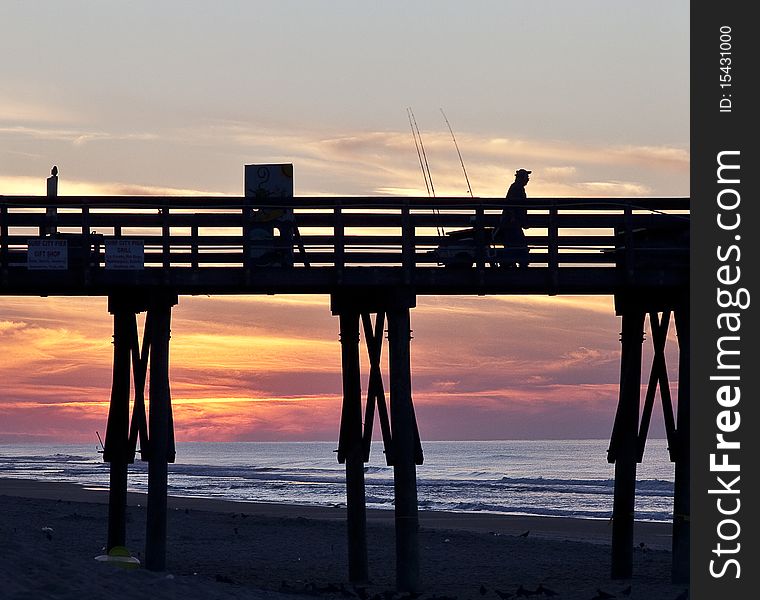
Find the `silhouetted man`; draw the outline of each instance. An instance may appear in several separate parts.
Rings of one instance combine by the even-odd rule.
[[[528,183],[531,172],[521,168],[516,171],[515,180],[510,186],[506,195],[508,205],[503,211],[499,225],[495,232],[494,237],[504,245],[508,258],[503,262],[503,266],[512,267],[518,264],[522,268],[527,267],[529,250],[523,229],[527,228],[527,210],[525,206],[526,194],[525,187]]]

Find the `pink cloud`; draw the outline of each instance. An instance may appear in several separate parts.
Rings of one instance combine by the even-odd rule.
[[[608,299],[582,298],[446,298],[420,298],[418,308],[412,310],[413,393],[425,439],[477,439],[519,437],[606,437],[612,425],[619,377],[619,322]],[[252,298],[182,298],[173,315],[170,369],[178,439],[336,439],[342,394],[337,319],[330,314],[327,297],[274,297]],[[0,348],[6,358],[0,367],[2,439],[41,435],[61,440],[86,441],[105,426],[111,379],[112,323],[103,299],[5,298],[0,301]],[[673,333],[667,350],[674,400],[677,377]],[[652,352],[645,343],[642,379],[645,383]],[[365,349],[362,345],[363,385],[366,391],[368,366]],[[387,394],[387,345],[382,352]]]

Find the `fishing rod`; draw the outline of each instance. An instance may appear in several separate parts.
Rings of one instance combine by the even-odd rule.
[[[413,124],[413,134],[415,129],[419,140],[419,144],[422,151],[422,156],[424,160],[424,164],[427,171],[427,181],[428,179],[430,184],[429,197],[432,191],[432,197],[435,198],[435,192],[433,183],[422,139],[421,134],[411,107],[407,107],[408,113]],[[436,225],[436,231],[439,236],[445,235],[445,229],[437,224]],[[439,216],[439,211],[434,208],[433,213],[437,216]]]
[[[430,186],[432,193],[432,195],[435,199],[435,192],[431,175],[424,147],[419,129],[417,125],[416,119],[412,110],[409,106],[409,112],[413,121],[415,127],[419,138],[420,147],[421,147],[428,178],[430,182]]]
[[[472,198],[474,197],[470,184],[468,176],[466,172],[465,165],[463,161],[462,156],[457,143],[453,130],[445,113],[442,107],[440,110],[451,134],[463,171],[469,193]]]
[[[431,194],[430,188],[424,166],[422,157],[417,139],[412,121],[411,108],[407,106],[407,114],[415,145],[420,165],[425,182],[428,195],[429,198]]]

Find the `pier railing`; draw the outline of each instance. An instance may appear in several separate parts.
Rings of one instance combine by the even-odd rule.
[[[581,292],[608,293],[611,285],[684,285],[688,264],[689,198],[545,198],[525,200],[530,266],[526,269],[508,269],[515,257],[492,236],[505,206],[504,198],[452,198],[302,197],[264,204],[245,198],[217,197],[0,197],[0,293],[45,293],[72,293],[97,294],[110,287],[128,285],[159,285],[177,287],[182,292],[321,292],[343,285],[404,285],[448,293],[507,291],[539,293]]]

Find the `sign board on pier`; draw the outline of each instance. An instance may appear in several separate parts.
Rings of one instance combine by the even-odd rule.
[[[66,240],[36,238],[28,240],[27,267],[30,270],[68,270],[68,246]]]
[[[144,267],[144,244],[143,240],[118,239],[107,239],[105,242],[105,268],[108,270],[142,270]]]
[[[255,203],[266,204],[273,200],[293,199],[293,164],[251,164],[245,166],[244,196],[255,199]]]

